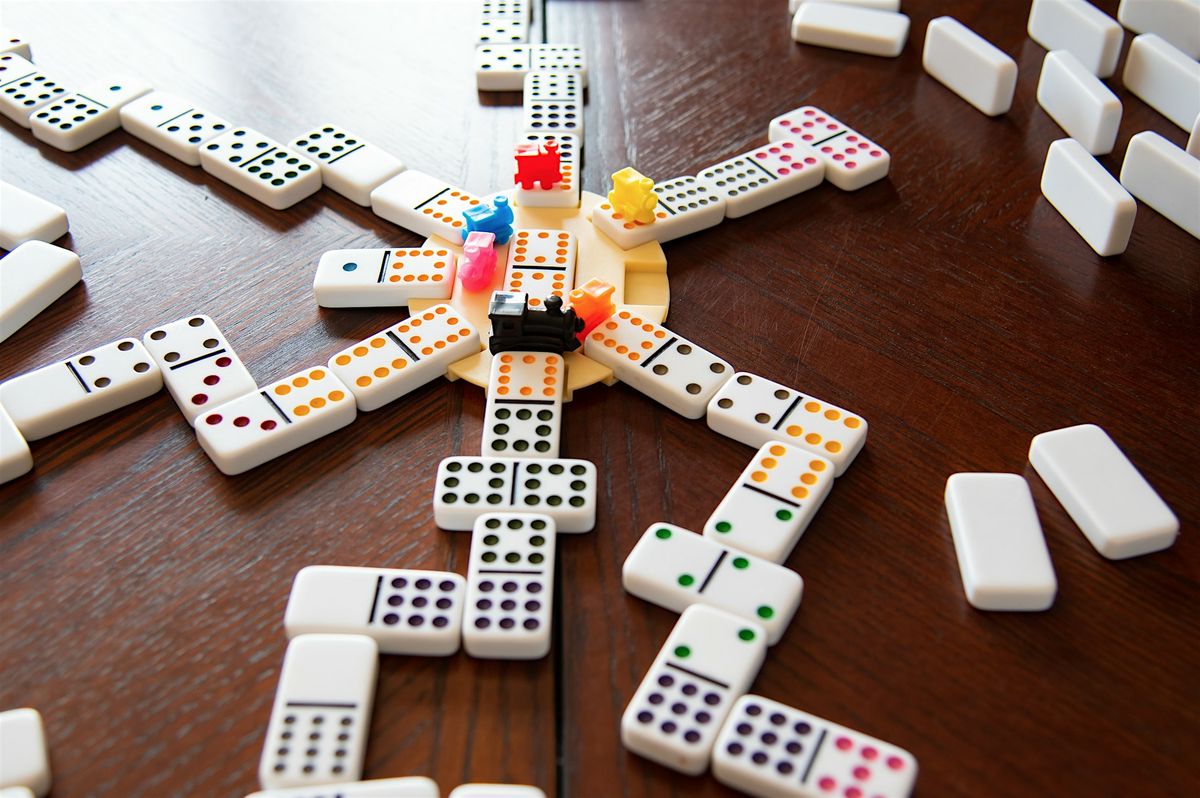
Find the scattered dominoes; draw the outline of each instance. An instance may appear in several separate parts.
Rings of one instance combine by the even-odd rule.
[[[355,401],[348,388],[333,374],[322,368],[311,368],[297,373],[217,407],[198,418],[195,424],[198,441],[220,471],[228,475],[239,474],[318,439],[351,423],[356,417]]]
[[[592,224],[621,247],[626,250],[653,241],[664,243],[719,224],[725,217],[726,199],[708,183],[691,176],[682,176],[655,184],[655,192],[658,196],[658,202],[654,210],[655,219],[647,225],[624,217],[616,211],[610,203],[604,202],[594,207],[591,217]]]
[[[576,45],[562,44],[499,44],[477,47],[475,64],[478,89],[482,91],[522,91],[525,76],[532,70],[545,71],[558,71],[571,70],[579,73],[583,88],[587,87],[587,64],[582,48]]]
[[[0,30],[0,54],[11,53],[18,55],[27,60],[32,58],[30,45],[21,35],[9,30]]]
[[[1122,28],[1116,21],[1085,0],[1033,0],[1027,26],[1029,36],[1048,51],[1061,50],[1070,52],[1090,74],[1100,78],[1110,77],[1115,72],[1124,36]]]
[[[259,780],[264,789],[357,781],[361,776],[375,688],[379,651],[374,640],[367,636],[314,634],[299,636],[291,640],[285,653],[259,767]]]
[[[154,91],[124,105],[120,110],[120,121],[123,128],[132,135],[184,163],[193,166],[200,165],[200,147],[206,142],[228,130],[231,126],[226,120],[199,107],[194,103],[164,92]]]
[[[804,582],[797,573],[775,563],[722,545],[715,541],[669,523],[656,523],[648,528],[625,560],[622,570],[622,584],[629,593],[678,613],[694,604],[709,605],[760,624],[766,632],[768,645],[776,644],[799,608]]]
[[[300,570],[295,577],[285,615],[284,625],[289,638],[312,633],[357,634],[373,637],[382,653],[433,656],[446,656],[458,651],[461,641],[465,583],[461,576],[451,572],[332,566],[310,566]]]
[[[0,181],[0,248],[11,251],[24,242],[31,241],[53,242],[68,232],[67,213],[59,206],[11,184]]]
[[[362,206],[371,206],[371,191],[405,169],[404,164],[398,159],[350,132],[332,125],[323,125],[293,141],[294,149],[319,163],[324,185]]]
[[[1200,64],[1177,49],[1157,34],[1147,33],[1134,38],[1129,49],[1123,74],[1123,83],[1127,89],[1184,130],[1189,130],[1200,109]]]
[[[834,466],[825,458],[778,441],[771,441],[762,446],[706,522],[704,536],[776,563],[786,559],[828,495],[834,480]]]
[[[1052,143],[1048,150],[1041,182],[1041,192],[1098,255],[1105,256],[1117,255],[1125,251],[1131,235],[1136,214],[1136,204],[1129,192],[1074,139],[1062,139]]]
[[[1120,184],[1134,196],[1195,237],[1200,238],[1200,162],[1160,135],[1151,131],[1144,131],[1133,136],[1130,140],[1120,174]]]
[[[364,411],[374,410],[445,374],[450,365],[481,350],[478,331],[450,305],[442,304],[431,307],[333,356],[328,363],[329,369],[349,386],[359,408]]]
[[[923,53],[923,66],[926,72],[987,116],[996,116],[1007,112],[1012,104],[1018,72],[1016,62],[1006,54],[953,18],[942,15],[928,24]]]
[[[0,713],[0,788],[23,787],[42,797],[50,790],[51,776],[44,724],[41,715],[35,709],[23,708]]]
[[[825,179],[840,189],[852,191],[886,177],[890,167],[890,154],[877,144],[820,109],[812,106],[804,106],[777,117],[770,122],[768,139],[772,142],[790,140],[797,141],[813,149],[825,164]]]
[[[267,790],[251,794],[246,798],[439,798],[440,794],[436,782],[422,776],[380,779],[350,783],[341,782],[323,787],[307,786]]]
[[[945,490],[945,503],[965,593],[970,604],[982,610],[1037,611],[1048,609],[1054,601],[1057,587],[1056,578],[1028,484],[1019,474],[957,473],[948,478]]]
[[[523,292],[528,294],[529,307],[539,308],[547,297],[554,296],[564,298],[573,289],[578,247],[577,237],[572,233],[560,230],[518,229],[510,243],[504,283],[506,291]]]
[[[3,283],[3,290],[0,294],[0,341],[5,340],[46,308],[82,279],[82,272],[79,257],[68,250],[37,240],[30,240],[18,246],[0,261],[0,277]]]
[[[31,453],[27,443],[4,407],[0,404],[0,484],[10,481],[28,472],[32,467],[33,463]]]
[[[135,339],[122,339],[65,360],[10,379],[0,385],[0,401],[26,440],[37,440],[99,416],[152,395],[162,388],[163,381],[161,372],[144,346]]]
[[[428,239],[421,247],[410,249],[369,249],[335,250],[324,253],[319,262],[313,284],[317,305],[329,308],[356,307],[407,306],[412,299],[449,299],[453,290],[457,267],[457,255],[443,243]]]
[[[578,208],[580,204],[580,188],[578,176],[579,162],[578,154],[581,148],[580,138],[573,133],[541,133],[528,131],[522,136],[522,141],[539,144],[552,141],[557,143],[560,160],[560,171],[563,179],[550,188],[536,187],[524,188],[518,184],[514,189],[515,204],[519,207],[535,207]]]
[[[702,605],[693,605],[684,610],[622,716],[621,740],[628,750],[685,774],[698,775],[707,769],[716,735],[737,698],[748,690],[764,660],[767,646],[763,627],[725,611]]]
[[[147,332],[143,337],[143,343],[160,368],[168,391],[189,423],[193,425],[201,413],[256,390],[256,383],[215,322],[209,316],[197,315],[184,318]]]
[[[1030,463],[1099,553],[1110,559],[1123,559],[1161,550],[1171,546],[1179,532],[1179,520],[1114,441],[1098,426],[1086,424],[1043,433],[1034,437],[1029,452]]]
[[[619,309],[616,313],[596,327],[586,338],[583,349],[586,356],[610,368],[616,378],[684,417],[697,419],[703,415],[709,400],[733,374],[729,363],[659,325],[640,318],[628,309]]]
[[[544,514],[497,512],[478,516],[473,527],[467,579],[466,606],[463,623],[463,646],[471,656],[482,658],[513,659],[536,659],[545,656],[550,650],[556,540],[555,520]]]
[[[494,784],[467,784],[455,788],[447,798],[545,798],[545,793],[537,787],[522,785]]]
[[[795,14],[792,24],[792,39],[798,42],[878,56],[893,57],[899,56],[908,37],[910,21],[906,15],[891,11],[885,11],[839,3],[813,3],[802,3]]]
[[[523,352],[512,351],[498,354],[492,357],[481,449],[483,456],[507,457],[558,458],[562,420],[562,404],[565,381],[565,363],[562,355],[555,353]]]
[[[73,94],[57,98],[51,103],[33,112],[29,120],[34,137],[62,151],[73,152],[118,129],[121,124],[120,111],[123,106],[151,91],[151,86],[136,80],[124,79],[92,84]]]
[[[438,237],[453,244],[460,244],[464,238],[465,224],[462,212],[480,204],[480,200],[467,192],[453,187],[427,174],[414,170],[405,170],[370,192],[371,209],[382,218],[421,235]]]
[[[578,533],[590,531],[595,525],[597,479],[595,465],[588,461],[571,459],[530,459],[457,456],[443,459],[437,473],[434,498],[435,522],[442,529],[456,531],[470,530],[480,515],[491,512],[536,512],[552,517],[559,533]]]
[[[715,193],[725,198],[725,218],[738,218],[808,190],[820,184],[824,180],[825,163],[814,150],[792,141],[782,141],[767,145],[700,171],[697,177],[711,186]]]
[[[772,440],[780,440],[809,450],[833,462],[837,476],[842,475],[866,442],[867,422],[857,415],[756,375],[741,372],[729,379],[708,405],[707,422],[709,427],[719,433],[751,446],[760,446]]]
[[[1122,114],[1121,102],[1102,81],[1086,69],[1068,50],[1051,51],[1045,56],[1037,88],[1037,100],[1041,106],[1067,134],[1077,141],[1092,155],[1107,154],[1113,150]]]
[[[0,53],[0,113],[25,128],[31,128],[30,116],[34,111],[66,94],[67,90],[59,81],[16,53]]]
[[[910,753],[893,745],[761,696],[745,695],[737,701],[716,742],[712,762],[714,777],[721,783],[759,798],[829,798],[836,795],[854,798],[907,798],[913,789],[918,769],[916,760]]]
[[[322,184],[320,168],[304,157],[291,151],[257,131],[239,127],[211,139],[200,147],[201,167],[208,173],[273,209],[282,210],[292,206],[319,190]]]
[[[1200,59],[1200,5],[1193,0],[1121,0],[1118,10],[1118,18],[1123,26],[1138,33],[1154,33],[1161,36],[1192,59]]]

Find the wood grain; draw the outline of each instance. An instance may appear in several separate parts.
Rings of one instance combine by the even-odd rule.
[[[849,195],[828,186],[669,245],[673,328],[735,364],[855,410],[871,422],[870,440],[787,562],[806,579],[803,608],[757,678],[754,690],[907,747],[921,762],[917,796],[1171,796],[1193,792],[1200,735],[1200,545],[1192,533],[1200,516],[1200,243],[1144,206],[1125,256],[1098,259],[1038,193],[1046,147],[1062,134],[1033,99],[1043,50],[1025,36],[1028,3],[904,2],[913,30],[899,59],[875,58],[792,44],[782,0],[548,2],[544,11],[548,40],[582,42],[590,60],[584,188],[605,191],[607,175],[629,163],[659,179],[690,173],[763,142],[769,118],[803,104],[821,105],[892,152],[891,178]],[[437,531],[428,498],[439,459],[478,450],[483,391],[461,383],[435,383],[324,440],[235,479],[216,472],[166,393],[34,444],[35,471],[0,488],[0,708],[34,705],[47,717],[58,798],[89,796],[241,796],[255,789],[255,768],[285,641],[280,622],[293,572],[311,563],[465,569],[469,536]],[[619,386],[583,390],[569,406],[563,452],[598,463],[602,500],[595,532],[560,538],[555,650],[538,664],[384,657],[367,763],[369,777],[429,774],[447,791],[467,780],[531,782],[562,798],[733,795],[709,778],[685,778],[624,752],[617,736],[620,715],[675,618],[621,592],[620,564],[645,527],[663,519],[698,530],[752,452]],[[476,94],[471,73],[475,3],[420,0],[402,3],[5,3],[4,24],[33,41],[35,59],[70,83],[127,72],[282,140],[328,120],[347,127],[419,168],[478,192],[506,185],[511,172],[506,152],[520,125],[519,96]],[[310,290],[314,263],[327,248],[417,244],[419,239],[326,190],[281,214],[119,132],[72,155],[58,153],[5,120],[0,138],[1,176],[67,207],[86,281],[0,347],[0,379],[198,310],[213,315],[260,382],[309,366],[396,319],[389,311],[317,309]],[[1012,471],[1029,477],[1060,582],[1056,606],[1041,615],[980,614],[965,603],[941,500],[945,477],[960,470]],[[1083,421],[1104,425],[1179,515],[1184,533],[1171,550],[1118,564],[1099,558],[1026,463],[1033,434]],[[1016,58],[1022,71],[1012,112],[988,120],[921,71],[919,50],[929,18],[952,14]],[[1182,145],[1187,135],[1123,90],[1111,80],[1126,109],[1115,153],[1099,160],[1116,173],[1130,135],[1149,128]]]

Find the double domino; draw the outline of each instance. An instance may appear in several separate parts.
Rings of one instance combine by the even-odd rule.
[[[792,140],[812,148],[825,165],[825,179],[842,190],[853,191],[887,176],[890,166],[890,154],[880,146],[822,110],[812,106],[803,106],[771,120],[768,132],[769,140],[773,142]]]
[[[793,141],[781,141],[769,144],[700,171],[697,177],[708,184],[717,195],[725,199],[725,217],[732,218],[743,216],[813,188],[823,181],[826,168],[824,162],[813,149]]]

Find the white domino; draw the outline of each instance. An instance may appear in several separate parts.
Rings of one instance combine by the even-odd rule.
[[[118,129],[121,124],[120,111],[123,106],[151,91],[151,87],[141,81],[125,78],[94,83],[83,88],[79,92],[58,98],[32,113],[30,117],[31,127],[34,137],[62,151],[73,152]]]
[[[31,453],[27,443],[4,407],[0,404],[0,484],[10,481],[28,472],[32,467],[33,463]]]
[[[456,456],[444,459],[439,465],[434,492],[435,523],[442,529],[456,531],[470,530],[480,515],[491,512],[535,512],[552,517],[560,534],[589,532],[595,526],[597,474],[594,464],[585,460],[475,457]]]
[[[379,651],[374,639],[361,635],[300,635],[289,642],[282,665],[259,768],[259,782],[264,789],[318,785],[357,781],[361,776],[374,697]]]
[[[1118,10],[1118,18],[1123,26],[1138,33],[1154,33],[1161,36],[1192,59],[1200,59],[1200,4],[1193,0],[1121,0]]]
[[[121,125],[130,134],[184,163],[193,166],[200,165],[200,146],[231,128],[228,121],[199,107],[194,103],[164,92],[154,91],[123,106],[120,110]]]
[[[712,760],[713,776],[721,783],[757,798],[832,798],[836,796],[854,796],[864,798],[909,798],[919,769],[912,753],[885,742],[758,695],[746,695],[738,700],[721,730],[715,745]]]
[[[31,240],[18,246],[0,261],[0,281],[4,287],[0,294],[0,341],[5,340],[46,308],[82,279],[82,272],[79,257],[68,250],[37,240]]]
[[[14,52],[0,54],[0,113],[25,128],[31,128],[30,116],[37,109],[67,94],[67,89],[54,77],[46,73],[26,59]]]
[[[336,250],[325,252],[319,261],[313,285],[318,306],[331,308],[354,307],[403,307],[414,299],[449,299],[453,290],[457,266],[457,255],[442,242],[427,240],[422,247],[409,249],[370,249]]]
[[[1122,104],[1115,94],[1097,77],[1085,69],[1069,51],[1057,50],[1045,55],[1037,89],[1038,103],[1070,137],[1076,140],[1092,155],[1109,154],[1113,149],[1122,115]]]
[[[528,294],[529,307],[540,308],[545,299],[555,295],[565,300],[568,293],[573,290],[578,248],[577,238],[574,233],[558,230],[528,229],[516,229],[510,242],[504,282],[504,291],[521,292]]]
[[[706,605],[693,605],[684,610],[623,714],[621,725],[621,741],[629,751],[688,775],[698,775],[707,769],[717,733],[737,698],[748,691],[762,664],[767,650],[766,634],[760,625]]]
[[[486,457],[558,458],[562,423],[562,405],[565,381],[565,363],[562,355],[554,353],[507,351],[492,356],[485,414],[481,453]]]
[[[48,794],[51,784],[51,775],[45,729],[41,715],[35,709],[24,708],[0,712],[0,788],[24,787],[39,797]]]
[[[532,6],[530,0],[481,0],[482,14],[486,17],[503,17],[530,20],[532,15]]]
[[[1200,110],[1200,64],[1180,51],[1156,34],[1141,34],[1133,39],[1126,60],[1122,81],[1127,89],[1184,130],[1189,130]]]
[[[625,560],[622,570],[622,584],[627,592],[678,613],[695,603],[712,606],[759,624],[766,630],[768,645],[776,644],[790,623],[801,601],[804,580],[794,571],[759,557],[731,548],[672,524],[656,523],[648,528]]]
[[[0,798],[36,798],[35,794],[29,788],[21,786],[14,786],[16,787],[0,788]]]
[[[482,515],[474,522],[469,559],[465,608],[462,632],[464,649],[473,657],[499,659],[536,659],[545,656],[550,650],[556,540],[555,522],[550,516],[536,513],[497,512]]]
[[[706,522],[704,529],[705,537],[776,563],[782,563],[789,555],[830,492],[835,477],[833,464],[823,457],[779,441],[771,441],[762,446]]]
[[[467,784],[455,788],[447,798],[545,798],[545,793],[537,787],[522,785],[495,784]]]
[[[336,784],[319,787],[308,786],[267,790],[253,793],[245,798],[439,798],[440,794],[437,785],[433,780],[423,777],[401,777],[348,783],[340,782]]]
[[[480,200],[469,193],[451,186],[436,178],[415,170],[405,170],[381,185],[370,193],[371,207],[375,214],[404,228],[427,237],[436,236],[452,244],[462,244],[465,228],[464,211],[479,204]]]
[[[726,198],[708,183],[691,176],[683,176],[656,183],[654,189],[658,197],[652,222],[644,223],[624,218],[606,201],[593,208],[591,218],[592,224],[623,249],[630,249],[654,240],[663,243],[718,225],[725,218]]]
[[[905,14],[842,3],[807,2],[800,5],[793,18],[791,32],[793,40],[802,43],[884,57],[895,57],[901,54],[909,33],[910,21]]]
[[[450,305],[441,304],[431,307],[358,343],[335,355],[328,362],[329,369],[348,386],[360,410],[367,411],[374,410],[446,374],[450,364],[479,352],[481,347],[478,331]]]
[[[584,85],[583,76],[576,70],[555,71],[551,70],[536,70],[528,73],[523,79],[523,95],[526,99],[571,101],[582,104],[584,95]]]
[[[307,158],[289,150],[263,134],[248,128],[235,128],[208,141],[200,147],[200,159],[203,170],[272,209],[282,210],[292,206],[319,190],[322,184],[320,168]]]
[[[1090,74],[1102,78],[1109,77],[1115,73],[1124,35],[1121,25],[1086,0],[1033,0],[1027,25],[1029,36],[1048,51],[1061,50],[1070,52]]]
[[[1099,553],[1110,559],[1123,559],[1169,548],[1178,536],[1179,520],[1112,439],[1098,426],[1086,424],[1043,433],[1034,437],[1029,452],[1030,463]]]
[[[900,0],[789,0],[789,15],[794,15],[800,6],[808,2],[819,2],[862,7],[879,11],[897,12],[900,8]]]
[[[1020,475],[996,473],[957,473],[948,478],[945,490],[945,503],[965,594],[970,604],[978,609],[1001,611],[1038,611],[1048,609],[1054,601],[1057,587],[1056,578],[1028,484]]]
[[[382,653],[427,656],[446,656],[458,651],[461,642],[465,581],[460,575],[450,572],[335,566],[309,566],[300,570],[295,577],[285,615],[284,624],[288,638],[314,633],[359,634],[374,638]]]
[[[568,44],[497,44],[477,47],[475,65],[478,89],[482,91],[522,91],[525,76],[532,70],[543,71],[575,71],[579,73],[583,88],[587,87],[587,63],[581,46]]]
[[[996,116],[1007,112],[1011,108],[1018,72],[1016,61],[950,16],[942,16],[931,21],[928,26],[923,53],[923,66],[926,72],[987,116]]]
[[[583,136],[583,78],[579,71],[546,71],[534,70],[525,75],[523,82],[523,130],[536,133],[568,133]]]
[[[0,401],[26,440],[37,440],[110,412],[156,393],[164,385],[161,372],[144,346],[135,339],[122,339],[59,362],[13,378],[0,385]]]
[[[771,121],[768,133],[770,142],[794,140],[812,148],[825,164],[825,179],[842,190],[853,191],[887,176],[890,166],[890,154],[883,148],[822,110],[813,106],[804,106],[777,117]]]
[[[805,449],[833,462],[837,476],[842,475],[865,444],[868,428],[867,422],[857,415],[759,376],[743,372],[734,375],[710,401],[707,411],[707,425],[718,433],[756,448],[776,439]]]
[[[526,20],[515,17],[498,17],[485,15],[480,21],[478,31],[477,46],[481,46],[501,44],[515,44],[527,42],[529,38],[529,24]]]
[[[362,206],[369,206],[371,191],[405,169],[404,164],[398,159],[350,132],[333,125],[323,125],[297,138],[291,143],[294,149],[319,164],[324,185]]]
[[[53,242],[68,232],[68,219],[65,211],[57,205],[8,183],[0,181],[0,248],[10,250],[27,241]]]
[[[27,60],[32,60],[31,50],[29,42],[15,32],[7,29],[0,29],[0,54],[10,53],[18,55]]]
[[[1062,139],[1052,143],[1047,152],[1041,183],[1041,191],[1046,198],[1096,253],[1102,256],[1116,255],[1125,251],[1131,235],[1136,214],[1136,203],[1128,191],[1074,139]]]
[[[193,425],[200,414],[256,390],[257,385],[239,357],[214,321],[206,315],[194,315],[151,330],[143,336],[143,343],[161,369],[165,386],[189,423]]]
[[[229,475],[239,474],[314,441],[353,422],[356,416],[355,402],[348,388],[329,370],[319,367],[304,370],[204,413],[195,422],[198,441],[220,471]]]
[[[514,187],[514,200],[517,207],[537,207],[578,208],[580,204],[579,153],[581,146],[579,137],[570,133],[539,133],[527,131],[522,138],[522,143],[526,142],[542,145],[549,141],[558,143],[562,179],[551,188],[544,188],[537,184],[527,189],[518,184]]]
[[[701,418],[709,401],[732,375],[733,370],[727,362],[660,325],[641,318],[633,310],[618,308],[617,312],[590,332],[584,343],[583,351],[586,356],[611,369],[616,378],[671,410],[687,418]]]
[[[700,171],[697,177],[708,184],[717,195],[725,199],[725,217],[732,218],[743,216],[813,188],[823,181],[826,167],[824,162],[814,150],[792,141],[783,141],[769,144]]]
[[[1156,133],[1145,131],[1133,136],[1130,140],[1120,174],[1120,182],[1131,194],[1195,237],[1200,238],[1200,161]]]

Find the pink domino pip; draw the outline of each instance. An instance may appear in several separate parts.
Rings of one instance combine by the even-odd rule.
[[[819,108],[806,106],[786,113],[772,120],[769,127],[769,138],[771,142],[794,140],[813,148],[826,165],[825,178],[842,190],[853,191],[886,177],[890,167],[890,154],[880,146]]]

